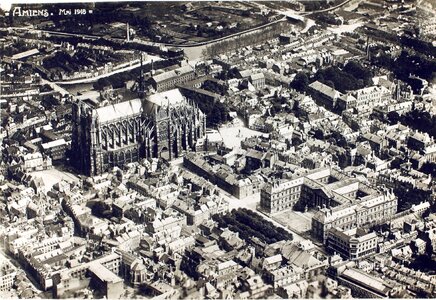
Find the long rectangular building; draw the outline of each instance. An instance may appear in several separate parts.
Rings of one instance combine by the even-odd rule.
[[[375,277],[369,274],[355,268],[346,268],[342,273],[337,279],[340,284],[350,288],[352,292],[352,296],[355,298],[388,298],[393,287],[393,286],[389,284],[383,280]]]
[[[176,87],[176,85],[180,85],[192,80],[195,78],[194,68],[189,65],[186,65],[179,68],[153,76],[152,79],[152,83],[153,87],[157,92],[161,92],[166,91],[172,89]]]

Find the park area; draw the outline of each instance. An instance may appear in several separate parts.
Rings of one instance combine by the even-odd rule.
[[[249,29],[268,23],[271,16],[267,15],[261,14],[259,9],[248,4],[239,2],[200,2],[187,3],[179,2],[156,3],[148,2],[134,13],[141,12],[142,21],[138,22],[137,31],[139,35],[155,39],[155,41],[179,44],[188,44],[208,41],[212,39],[218,38]],[[155,33],[155,36],[148,34],[151,32]],[[269,13],[275,15],[274,11]]]
[[[231,230],[239,233],[239,237],[248,242],[254,237],[265,243],[270,244],[285,240],[293,240],[293,235],[284,229],[276,226],[271,222],[265,220],[259,213],[244,208],[240,208],[224,215],[214,215],[213,218],[218,223],[221,228],[227,227]]]
[[[82,5],[88,9],[92,9],[92,14],[61,19],[49,16],[44,24],[46,30],[60,31],[109,37],[126,40],[128,24],[131,40],[136,38],[149,41],[184,45],[207,41],[257,27],[270,22],[279,15],[272,9],[262,11],[258,6],[247,2],[206,2],[202,1],[190,2],[179,2],[146,1],[142,2],[116,2],[96,3],[92,5]]]

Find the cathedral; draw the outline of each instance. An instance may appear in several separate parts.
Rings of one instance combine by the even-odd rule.
[[[71,156],[72,164],[83,174],[90,176],[98,175],[115,166],[122,166],[127,163],[138,161],[143,158],[162,158],[169,160],[182,156],[184,151],[195,151],[196,142],[205,135],[206,118],[197,105],[184,97],[177,88],[164,92],[158,93],[127,101],[99,107],[80,100],[73,105],[73,124]]]

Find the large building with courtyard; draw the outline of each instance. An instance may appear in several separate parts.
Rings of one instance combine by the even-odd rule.
[[[265,185],[261,191],[260,209],[269,214],[278,213],[288,209],[298,209],[302,210],[315,209],[316,211],[312,219],[312,234],[320,240],[326,241],[328,230],[335,227],[345,230],[386,222],[397,213],[397,199],[391,190],[377,190],[356,178],[351,177],[333,168],[321,168],[289,179],[278,181],[273,181]]]

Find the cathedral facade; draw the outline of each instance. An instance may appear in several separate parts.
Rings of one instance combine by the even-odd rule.
[[[122,166],[127,163],[138,161],[143,158],[163,158],[170,160],[182,156],[184,151],[194,151],[197,140],[204,137],[206,129],[206,118],[197,105],[184,98],[178,89],[168,91],[151,95],[141,99],[135,99],[101,107],[93,107],[83,101],[73,104],[73,124],[71,156],[72,164],[83,174],[90,176],[98,175],[116,166]]]

